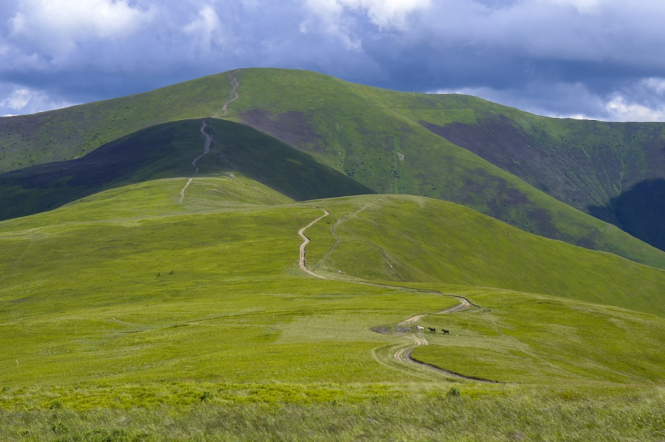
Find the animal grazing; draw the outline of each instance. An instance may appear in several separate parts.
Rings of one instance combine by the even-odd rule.
[[[446,334],[450,334],[449,330],[441,329],[444,335]]]
[[[424,331],[424,327],[418,326],[417,325],[417,330],[418,332],[422,332]]]
[[[428,330],[433,333],[437,332],[436,331],[436,329],[431,327],[428,327]]]

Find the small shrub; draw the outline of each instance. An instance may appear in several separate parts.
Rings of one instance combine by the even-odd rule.
[[[64,434],[68,432],[68,429],[66,425],[59,421],[57,422],[56,422],[51,426],[51,430],[56,434]]]
[[[447,396],[458,397],[462,396],[460,391],[456,386],[455,388],[454,386],[450,388],[447,394]]]
[[[208,391],[205,391],[201,396],[200,400],[204,402],[209,400],[212,398],[212,394]]]
[[[62,402],[60,400],[56,400],[52,402],[49,408],[52,409],[61,409],[63,406]]]

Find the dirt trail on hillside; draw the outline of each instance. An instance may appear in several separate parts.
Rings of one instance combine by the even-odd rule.
[[[319,275],[307,269],[306,264],[306,247],[310,242],[310,238],[306,237],[304,233],[306,229],[310,227],[316,223],[321,219],[329,215],[328,211],[324,209],[324,215],[317,218],[309,224],[301,229],[298,233],[303,239],[303,242],[300,247],[300,252],[299,265],[302,270],[307,273],[315,277],[322,279],[329,279],[329,278]]]
[[[428,345],[429,343],[422,331],[416,329],[416,332],[411,331],[407,337],[413,341],[413,345],[399,349],[395,352],[394,357],[397,361],[414,364],[427,369],[442,373],[457,378],[484,382],[497,383],[496,381],[475,377],[467,376],[447,370],[441,368],[436,366],[418,361],[411,358],[411,353],[415,348]],[[437,313],[441,315],[465,310],[473,306],[466,298],[458,297],[460,304],[449,308]],[[398,326],[403,327],[407,327],[413,330],[413,326],[425,316],[424,314],[415,316],[399,323]]]
[[[233,74],[241,71],[236,71],[233,73],[229,74],[229,77],[232,88],[229,94],[229,99],[223,104],[222,111],[225,116],[228,112],[228,107],[231,103],[239,98],[239,94],[237,92],[238,87],[240,86],[240,82],[237,78],[233,76]]]
[[[383,196],[376,201],[365,204],[364,206],[357,211],[346,215],[335,222],[331,228],[331,234],[335,237],[336,241],[331,248],[321,260],[315,264],[312,268],[314,270],[320,266],[332,255],[342,242],[342,239],[337,235],[336,231],[339,226],[346,221],[351,217],[359,214],[365,210],[371,205],[380,201],[380,200],[384,198]]]
[[[198,164],[201,159],[210,152],[210,146],[212,142],[212,137],[204,131],[207,126],[206,119],[204,119],[201,126],[200,131],[204,138],[204,151],[202,154],[192,161],[192,166],[195,167],[195,171],[194,175],[198,174],[199,169]]]
[[[360,281],[350,280],[342,278],[332,278],[320,275],[307,268],[306,261],[306,246],[312,241],[304,234],[307,229],[329,215],[328,210],[322,209],[324,214],[314,220],[304,227],[300,229],[298,233],[303,240],[300,249],[299,267],[306,273],[319,279],[332,280],[382,287],[412,292],[437,294],[443,296],[451,296],[456,298],[461,302],[457,306],[453,306],[438,313],[439,314],[446,314],[465,310],[471,307],[478,307],[462,296],[444,294],[438,291],[421,289]],[[397,361],[411,364],[457,378],[485,382],[496,383],[496,381],[463,375],[412,359],[411,354],[412,350],[420,346],[424,346],[430,344],[419,329],[415,334],[412,327],[427,314],[421,314],[399,322],[398,327],[408,328],[411,330],[407,338],[413,341],[413,345],[401,348],[395,352],[394,357]],[[350,216],[359,213],[367,208],[372,203],[368,203],[358,211],[344,217],[334,224],[331,230],[337,227]],[[335,234],[337,241],[333,247],[317,265],[329,257],[342,240]]]
[[[185,191],[187,188],[191,183],[193,179],[191,178],[189,178],[182,190],[180,192],[180,196],[179,203],[183,203],[185,196]]]

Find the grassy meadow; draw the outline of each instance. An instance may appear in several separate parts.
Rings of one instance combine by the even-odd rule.
[[[663,359],[660,344],[665,336],[660,286],[665,286],[665,272],[610,255],[536,237],[458,205],[419,197],[372,195],[297,202],[233,170],[222,176],[194,177],[183,192],[189,178],[170,178],[111,189],[73,202],[56,210],[0,223],[0,440],[357,440],[656,440],[663,437]],[[425,334],[430,344],[413,350],[413,358],[457,373],[499,381],[486,383],[461,379],[394,359],[394,351],[412,345],[406,334],[394,331],[399,321],[424,314],[418,325],[451,329],[451,335]],[[331,214],[308,229],[307,265],[331,280],[309,277],[298,268],[299,230],[325,211]],[[460,294],[478,305],[463,312],[438,314],[457,304]]]

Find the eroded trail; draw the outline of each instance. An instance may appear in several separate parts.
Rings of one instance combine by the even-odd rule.
[[[299,265],[302,270],[312,276],[322,279],[330,279],[328,278],[317,274],[307,268],[306,263],[306,246],[310,243],[310,239],[304,235],[305,230],[313,225],[323,218],[329,215],[329,213],[327,210],[323,210],[325,214],[316,219],[306,226],[299,230],[299,235],[303,238],[303,242],[300,247]]]
[[[443,296],[452,296],[460,300],[459,304],[442,311],[436,314],[446,314],[466,310],[472,306],[477,307],[464,297],[455,295],[446,295],[438,291],[428,290],[360,281],[354,281],[341,278],[332,278],[320,275],[307,268],[306,261],[306,247],[311,241],[305,234],[306,230],[330,214],[327,210],[323,209],[324,214],[312,221],[298,232],[303,241],[300,247],[299,267],[306,273],[320,279],[345,281],[358,284],[376,286],[412,292],[437,294]],[[406,337],[414,343],[398,349],[393,355],[394,359],[402,363],[413,364],[425,369],[432,370],[450,377],[485,382],[497,382],[495,381],[467,376],[440,368],[432,365],[417,361],[411,358],[411,352],[418,347],[428,345],[428,341],[422,332],[415,324],[427,314],[421,314],[399,322],[398,327],[407,328],[411,331]],[[353,214],[349,214],[338,221],[331,227],[336,241],[331,249],[317,265],[318,266],[330,256],[339,245],[341,239],[336,233],[335,229]],[[354,214],[360,213],[371,204],[367,204]],[[417,331],[413,332],[414,325]]]
[[[185,196],[185,192],[187,188],[191,183],[193,179],[191,178],[189,178],[185,185],[180,192],[180,196],[179,203],[183,203]]]
[[[228,107],[231,103],[239,98],[239,93],[238,95],[237,90],[240,85],[239,81],[233,74],[240,71],[236,71],[236,72],[229,74],[229,77],[232,88],[229,93],[229,99],[223,104],[222,111],[225,116],[228,112]]]
[[[212,136],[205,132],[205,128],[207,127],[206,120],[204,119],[201,126],[200,131],[204,138],[204,152],[194,160],[192,162],[193,167],[195,167],[195,176],[199,170],[198,164],[201,159],[210,152],[210,146],[212,142]]]

